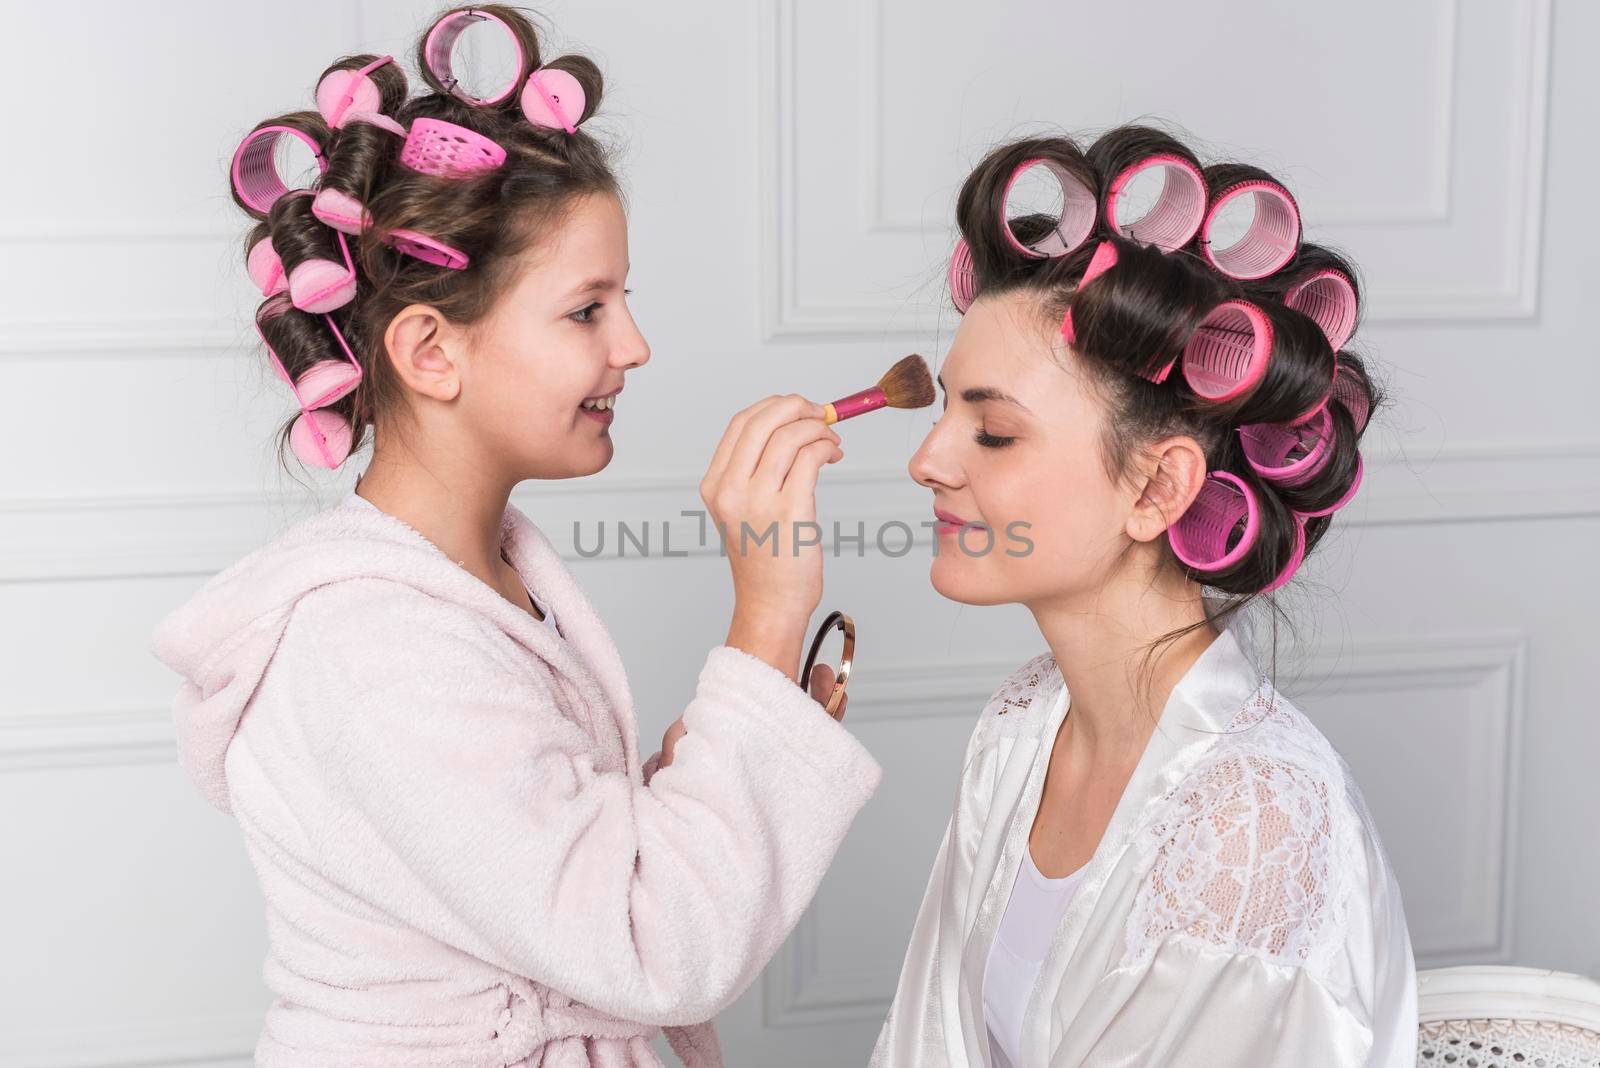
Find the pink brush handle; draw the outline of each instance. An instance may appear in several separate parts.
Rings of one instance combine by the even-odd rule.
[[[851,395],[826,405],[825,424],[830,424],[888,406],[887,399],[882,389],[876,386]]]

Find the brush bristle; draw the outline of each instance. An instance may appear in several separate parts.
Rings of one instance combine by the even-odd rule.
[[[937,397],[932,377],[924,360],[920,355],[912,354],[903,358],[891,367],[878,384],[885,395],[887,406],[902,409],[916,409],[932,405]]]

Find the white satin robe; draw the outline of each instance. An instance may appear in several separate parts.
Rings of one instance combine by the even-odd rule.
[[[1182,1068],[1304,1068],[1355,1065],[1414,1068],[1417,1026],[1414,962],[1397,884],[1350,771],[1321,733],[1254,668],[1249,624],[1241,619],[1216,639],[1176,685],[1052,941],[1024,1015],[1020,1068],[1175,1066]],[[916,919],[894,1000],[872,1055],[871,1068],[992,1068],[981,987],[986,961],[1039,804],[1048,759],[1068,702],[1060,671],[1047,653],[1014,672],[989,701],[969,742],[957,802]]]

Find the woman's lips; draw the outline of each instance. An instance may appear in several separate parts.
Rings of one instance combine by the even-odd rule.
[[[937,508],[933,510],[936,517],[940,522],[934,526],[936,535],[942,536],[954,534],[969,523],[960,517]]]

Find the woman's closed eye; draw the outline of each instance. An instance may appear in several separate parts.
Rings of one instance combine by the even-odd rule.
[[[1016,440],[1015,436],[998,436],[990,434],[981,426],[975,434],[975,441],[981,446],[988,448],[1001,448],[1011,444]]]

